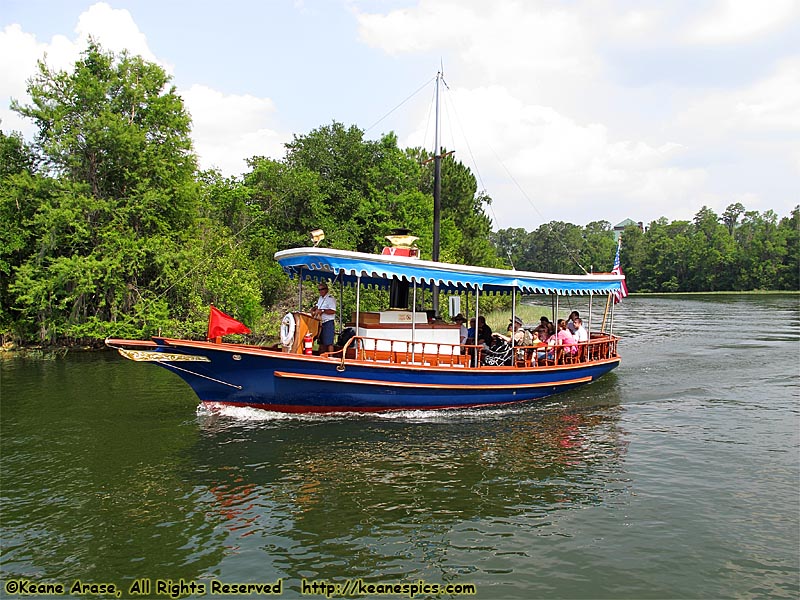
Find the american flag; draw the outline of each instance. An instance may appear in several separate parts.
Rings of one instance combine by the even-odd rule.
[[[618,275],[624,275],[620,265],[620,260],[621,238],[618,242],[614,263],[611,273]],[[621,302],[622,298],[627,297],[628,291],[624,278],[621,282],[621,288],[618,290],[613,292],[614,300],[614,304]]]

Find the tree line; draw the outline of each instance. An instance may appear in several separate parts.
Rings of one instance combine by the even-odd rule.
[[[309,230],[323,228],[330,247],[368,252],[378,251],[393,228],[408,228],[418,236],[423,256],[431,256],[433,164],[429,152],[419,148],[400,148],[393,132],[368,141],[360,128],[334,122],[293,138],[281,159],[253,156],[241,177],[225,177],[215,170],[199,171],[191,142],[191,118],[164,69],[137,56],[108,53],[92,40],[71,71],[53,71],[42,61],[27,86],[31,104],[12,101],[12,110],[33,121],[38,132],[30,143],[14,132],[0,134],[0,336],[25,343],[92,343],[110,336],[139,338],[156,335],[199,337],[204,331],[211,302],[249,325],[258,337],[275,336],[282,313],[296,304],[297,291],[272,258],[275,251],[309,244]],[[683,291],[763,289],[798,289],[798,208],[782,220],[770,212],[760,215],[735,204],[720,218],[704,207],[691,223],[656,221],[643,232],[634,227],[624,231],[623,262],[631,291]],[[469,169],[448,154],[442,161],[441,261],[475,265],[573,273],[590,265],[596,270],[610,270],[616,244],[610,224],[601,220],[583,227],[561,222],[548,223],[532,233],[516,228],[494,232],[486,211],[491,201]]]
[[[800,206],[796,206],[788,216],[780,217],[773,211],[749,211],[739,202],[729,205],[721,216],[704,205],[690,221],[669,221],[662,217],[643,228],[638,225],[629,225],[622,231],[621,264],[630,292],[700,292],[774,290],[800,291]],[[546,223],[531,233],[521,229],[504,229],[493,234],[493,241],[503,255],[508,255],[518,269],[541,271],[568,272],[610,271],[615,251],[614,233],[609,222],[599,221],[582,227],[562,222]]]

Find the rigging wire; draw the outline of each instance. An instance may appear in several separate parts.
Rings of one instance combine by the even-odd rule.
[[[210,261],[228,242],[227,240],[219,244],[216,249],[209,254],[191,269],[178,279],[174,281],[172,285],[167,288],[152,301],[154,302],[160,299],[187,277]],[[237,237],[254,223],[260,220],[266,213],[262,212],[247,223],[233,235],[234,240],[239,238]],[[244,240],[240,239],[233,246],[234,249],[239,246]]]
[[[435,76],[424,83],[416,90],[374,123],[364,130],[364,134],[369,131],[380,123],[416,95],[433,81],[435,80]]]
[[[551,234],[554,234],[551,223],[545,223],[545,218],[535,205],[522,187],[497,154],[491,144],[488,145],[490,149],[511,180],[516,186],[520,192],[540,217],[542,221],[550,230]],[[589,273],[577,258],[575,254],[558,235],[553,236],[557,239],[567,254],[583,272],[585,274],[589,274]]]
[[[468,138],[458,115],[455,105],[449,95],[445,95],[445,106],[451,107],[455,122],[458,126],[464,140],[469,155],[472,161],[474,171],[484,193],[485,193],[487,189],[481,175],[473,152]],[[499,226],[499,222],[490,202],[486,203],[492,215],[495,224]],[[455,141],[453,141],[453,147],[455,147]]]
[[[549,223],[545,223],[545,218],[499,156],[489,141],[485,143],[491,151],[495,158],[522,195],[528,202],[540,218],[543,224],[547,225],[552,235],[553,232],[552,227]],[[456,123],[459,127],[472,162],[478,180],[485,192],[486,186],[480,174],[476,160],[455,106],[454,99],[445,94],[445,103],[452,103],[452,111],[455,116]],[[555,236],[567,254],[576,265],[582,270],[584,274],[590,274],[580,262],[573,251],[568,247],[560,237]],[[499,226],[499,222],[490,202],[487,204],[493,217],[495,223]]]
[[[228,239],[218,244],[217,248],[207,255],[204,259],[200,261],[192,268],[177,279],[167,288],[153,298],[147,298],[139,291],[138,286],[136,289],[140,302],[152,305],[163,297],[182,281],[190,275],[209,262],[225,245],[229,244]],[[236,238],[254,223],[260,220],[266,213],[262,212],[247,223],[232,235]],[[235,250],[244,240],[240,239],[232,246]],[[134,315],[126,315],[126,318],[134,319]],[[149,291],[145,289],[145,294]],[[147,317],[143,320],[147,321]]]

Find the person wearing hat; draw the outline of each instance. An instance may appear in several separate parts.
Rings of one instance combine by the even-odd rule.
[[[335,327],[336,301],[329,293],[328,285],[325,281],[321,281],[318,286],[320,296],[315,307],[311,311],[311,316],[321,320],[321,328],[318,340],[320,354],[333,351]]]
[[[499,334],[495,334],[510,343],[513,337],[514,346],[520,346],[529,345],[526,341],[526,331],[523,327],[523,322],[520,317],[516,317],[512,320],[510,320],[507,330],[512,332],[511,336],[506,336]]]
[[[453,323],[458,323],[460,326],[460,344],[463,345],[465,344],[468,337],[468,330],[465,324],[466,320],[462,313],[458,313],[453,319]]]

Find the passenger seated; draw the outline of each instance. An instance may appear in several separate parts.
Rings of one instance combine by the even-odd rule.
[[[539,338],[539,328],[533,331],[531,341],[529,345],[533,347],[536,354],[537,360],[543,360],[546,358],[546,354],[547,342],[543,341]]]
[[[580,343],[589,341],[589,335],[587,331],[582,324],[582,320],[580,317],[576,317],[573,321],[575,327],[575,331],[573,332],[573,336],[576,342]]]
[[[467,337],[464,343],[466,345],[475,345],[476,327],[476,320],[474,317],[469,319],[469,327],[467,330]]]
[[[466,345],[471,346],[476,345],[481,346],[485,349],[488,349],[492,339],[492,329],[486,324],[485,317],[479,315],[476,326],[476,321],[474,317],[470,319],[470,327],[468,330],[468,336],[466,340]],[[476,356],[474,350],[476,349],[469,349],[474,359]]]
[[[515,346],[521,346],[526,345],[525,342],[526,331],[522,328],[523,322],[518,316],[512,322],[510,319],[507,331],[514,332],[510,336],[497,333],[493,334],[509,343],[513,340]]]
[[[476,335],[477,337],[477,344],[487,346],[491,340],[492,334],[492,330],[486,322],[485,317],[481,315],[478,318],[478,326]]]
[[[465,325],[466,320],[464,316],[460,313],[453,318],[453,322],[459,324],[460,328],[460,344],[463,345],[467,342],[466,341],[469,336],[468,329]]]
[[[567,327],[574,337],[574,335],[577,327],[575,323],[575,319],[580,318],[579,311],[572,311],[569,315],[567,321]]]
[[[518,358],[525,359],[525,351],[524,347],[531,345],[531,335],[523,326],[522,318],[516,317],[510,321],[507,330],[512,332],[511,336],[495,333],[493,335],[502,339],[510,344],[513,339],[513,345],[522,349],[517,351]]]
[[[545,316],[540,317],[540,328],[543,328],[546,333],[543,339],[541,335],[542,332],[540,330],[540,338],[544,341],[549,341],[549,338],[556,335],[556,326]]]
[[[548,327],[546,323],[542,323],[536,328],[535,332],[539,340],[544,343],[548,343],[547,342],[550,336]]]
[[[558,319],[558,332],[556,336],[559,345],[563,345],[566,353],[567,351],[570,355],[574,355],[577,353],[578,347],[573,336],[568,329],[564,319]]]

